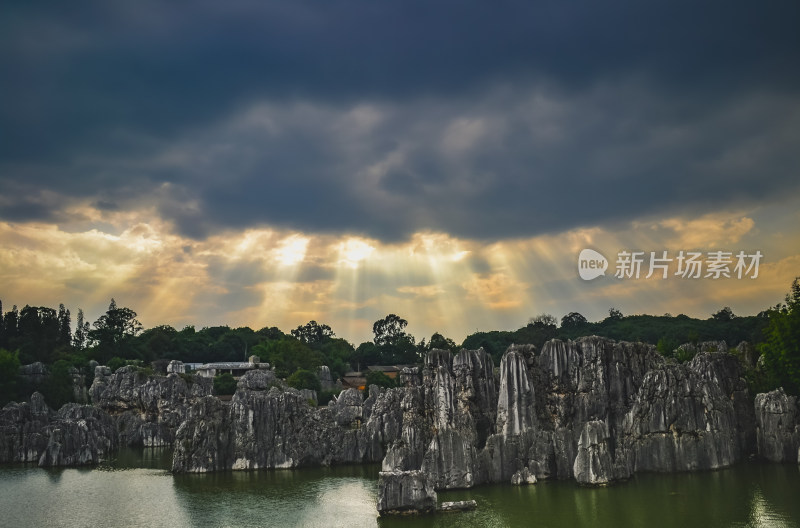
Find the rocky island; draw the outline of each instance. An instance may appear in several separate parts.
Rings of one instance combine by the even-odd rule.
[[[184,374],[146,375],[134,367],[122,367],[115,372],[98,365],[89,393],[92,405],[67,404],[56,412],[48,409],[38,392],[27,402],[9,404],[0,411],[0,462],[34,462],[42,466],[93,465],[121,446],[174,446],[173,472],[206,472],[381,462],[378,509],[381,514],[429,512],[437,508],[436,490],[461,489],[489,483],[533,484],[543,479],[573,479],[581,485],[607,485],[644,471],[671,472],[724,468],[752,456],[775,462],[798,462],[800,443],[800,411],[795,398],[779,390],[750,397],[741,362],[747,353],[731,354],[721,342],[682,365],[665,359],[650,345],[587,336],[573,341],[550,340],[539,351],[529,345],[510,345],[497,368],[484,349],[458,351],[432,350],[421,366],[402,369],[399,388],[370,387],[368,398],[356,389],[345,390],[326,406],[316,406],[315,394],[288,388],[269,368],[244,373],[230,402],[214,397],[210,380]]]

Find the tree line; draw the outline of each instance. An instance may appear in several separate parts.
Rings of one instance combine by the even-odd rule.
[[[703,320],[682,315],[624,315],[614,307],[602,321],[590,322],[578,312],[568,313],[559,321],[552,315],[544,314],[531,318],[528,324],[514,331],[474,332],[459,345],[439,332],[419,341],[406,331],[408,321],[393,313],[373,323],[373,339],[356,346],[337,336],[329,325],[312,320],[286,333],[274,326],[254,330],[248,327],[215,326],[198,329],[189,325],[180,330],[168,325],[144,329],[133,309],[118,306],[113,298],[106,312],[90,325],[79,308],[73,330],[70,311],[62,303],[58,309],[26,306],[19,311],[16,306],[4,313],[0,301],[0,405],[11,399],[22,389],[13,386],[18,366],[39,361],[48,365],[50,371],[60,373],[62,386],[70,369],[76,369],[91,381],[93,374],[89,365],[93,361],[115,368],[131,363],[163,372],[169,360],[176,359],[188,363],[244,361],[254,355],[273,365],[278,376],[288,378],[299,371],[315,372],[322,365],[327,365],[335,378],[351,370],[362,370],[371,365],[418,364],[429,350],[436,348],[453,350],[485,348],[498,366],[503,353],[510,344],[532,344],[539,348],[550,339],[574,339],[581,336],[596,335],[621,340],[651,343],[665,356],[673,357],[680,343],[724,340],[733,348],[742,340],[752,343],[763,358],[760,373],[752,379],[761,390],[780,385],[800,395],[800,287],[796,278],[784,302],[753,316],[737,316],[727,306]],[[679,355],[675,360],[684,361],[691,358]]]

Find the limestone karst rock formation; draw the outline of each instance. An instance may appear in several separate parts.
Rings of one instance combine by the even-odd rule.
[[[484,350],[430,351],[421,366],[402,368],[397,388],[370,387],[368,397],[355,389],[344,390],[326,406],[315,406],[312,395],[289,388],[268,369],[251,370],[239,379],[236,391],[229,403],[212,395],[211,381],[179,372],[178,364],[168,376],[152,376],[130,366],[114,372],[98,365],[90,394],[93,406],[70,404],[56,412],[48,409],[38,392],[27,403],[13,403],[0,410],[0,462],[35,462],[41,465],[80,465],[96,463],[118,447],[174,445],[173,472],[200,472],[381,462],[378,506],[381,513],[434,510],[437,490],[467,488],[486,483],[532,484],[542,479],[574,479],[583,485],[606,485],[643,471],[688,471],[726,467],[753,455],[772,461],[797,463],[800,446],[800,408],[795,398],[780,390],[757,395],[753,406],[744,377],[743,344],[735,354],[700,349],[691,361],[681,364],[663,359],[651,345],[588,337],[570,341],[551,340],[538,351],[529,345],[511,345],[498,366]]]

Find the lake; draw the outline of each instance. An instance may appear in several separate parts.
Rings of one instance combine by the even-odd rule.
[[[468,490],[439,493],[439,501],[473,499],[478,502],[478,511],[379,520],[375,509],[378,465],[173,476],[168,470],[172,451],[165,449],[147,449],[139,451],[127,450],[94,469],[61,469],[47,470],[29,466],[7,466],[0,468],[0,526],[18,527],[63,526],[115,527],[120,526],[163,527],[209,526],[214,527],[263,526],[272,527],[460,527],[474,526],[609,527],[763,527],[800,526],[800,471],[796,465],[747,463],[719,471],[685,474],[642,474],[622,484],[606,488],[581,488],[573,482],[541,482],[531,486],[491,485]]]

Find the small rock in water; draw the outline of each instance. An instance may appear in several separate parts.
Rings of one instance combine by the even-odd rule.
[[[456,511],[468,511],[475,510],[477,506],[476,500],[465,500],[467,501],[462,501],[442,502],[441,506],[439,507],[439,511],[445,512]]]
[[[510,482],[514,485],[518,485],[535,484],[537,480],[534,474],[530,473],[529,469],[526,467],[513,474]]]

